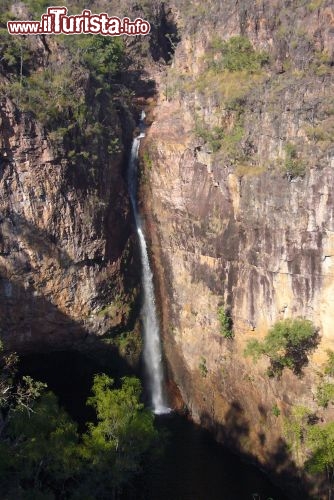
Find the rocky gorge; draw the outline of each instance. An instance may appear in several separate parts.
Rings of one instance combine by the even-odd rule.
[[[136,68],[129,66],[127,76],[108,81],[109,89],[75,61],[74,79],[80,83],[73,91],[72,99],[86,107],[69,112],[66,133],[61,119],[57,125],[58,136],[33,113],[19,105],[21,96],[10,86],[12,69],[6,58],[1,70],[0,203],[0,307],[1,335],[7,347],[20,353],[65,349],[89,350],[115,348],[118,334],[134,330],[124,356],[138,348],[139,262],[126,183],[126,165],[139,109],[144,105],[147,112],[147,134],[140,153],[140,200],[150,244],[168,377],[179,393],[174,400],[175,406],[186,407],[194,421],[212,430],[216,438],[281,479],[294,498],[326,494],[326,486],[300,472],[308,452],[298,453],[287,444],[285,422],[297,404],[308,408],[324,423],[333,421],[333,406],[317,404],[317,388],[323,379],[328,350],[333,350],[334,249],[333,150],[334,110],[333,92],[334,16],[332,1],[209,1],[204,8],[201,3],[181,0],[164,4],[157,2],[124,3],[122,10],[150,17],[153,29],[151,39],[127,42],[128,54],[136,54]],[[257,363],[243,354],[249,340],[263,339],[276,321],[302,317],[313,322],[319,336],[299,374],[285,367],[280,376],[267,376],[268,360],[261,356]],[[32,37],[29,50],[35,54],[26,76],[51,66],[57,73],[69,52],[50,37]],[[222,336],[220,310],[228,320],[232,335]],[[68,113],[69,103],[56,102],[62,114]],[[96,10],[106,8],[104,2],[94,2]]]

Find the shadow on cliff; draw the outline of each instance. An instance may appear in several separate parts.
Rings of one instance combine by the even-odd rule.
[[[42,295],[33,286],[32,282],[20,282],[2,278],[3,272],[0,266],[0,285],[7,284],[0,310],[0,331],[5,343],[5,347],[9,349],[15,349],[22,353],[27,352],[46,352],[50,350],[64,350],[69,349],[85,351],[89,354],[89,350],[100,350],[114,355],[117,351],[114,346],[107,343],[101,338],[89,332],[85,324],[75,320],[67,314],[62,311],[48,298]],[[116,355],[119,364],[122,371],[127,372],[131,371],[127,362]],[[111,337],[109,332],[108,339]]]
[[[152,79],[147,71],[143,70],[128,70],[124,76],[123,74],[123,83],[133,91],[139,97],[144,99],[155,97],[157,93],[157,89],[156,82]]]
[[[61,311],[45,297],[39,296],[31,285],[26,288],[22,285],[14,282],[10,282],[10,294],[2,301],[0,311],[0,327],[1,337],[6,351],[16,351],[22,361],[20,368],[21,374],[27,374],[47,383],[50,389],[54,391],[66,409],[79,423],[87,420],[89,410],[85,410],[85,401],[92,383],[94,374],[103,372],[107,373],[117,380],[124,376],[131,375],[138,375],[139,368],[130,365],[125,357],[121,357],[116,346],[110,344],[88,332],[84,325],[77,322]],[[0,269],[0,286],[2,274]]]
[[[1,98],[0,105],[0,127],[2,143],[2,147],[0,151],[0,180],[1,180],[6,166],[13,161],[13,154],[9,138],[15,135],[14,129],[12,125],[8,115],[5,109],[6,100]],[[16,109],[16,118],[18,118],[18,113]]]
[[[23,251],[19,247],[19,243],[13,239],[17,236],[25,242],[28,248],[35,251],[40,260],[45,256],[51,259],[55,259],[59,263],[60,267],[65,267],[73,262],[68,253],[64,250],[56,246],[56,236],[52,235],[45,230],[38,227],[23,216],[14,211],[5,218],[0,218],[0,239],[2,239],[4,246],[8,241],[8,253],[17,247],[17,251]],[[7,252],[1,252],[6,256]]]
[[[118,257],[124,248],[129,234],[122,235],[115,232],[115,228],[112,234],[114,238],[118,237],[119,244],[114,252],[110,247],[112,243],[107,239],[105,252],[107,261],[101,256],[97,256],[93,258],[82,258],[78,261],[74,261],[67,251],[57,246],[57,236],[51,234],[47,231],[37,226],[20,214],[14,211],[5,219],[0,217],[0,255],[7,256],[14,249],[24,253],[27,262],[31,260],[25,249],[19,248],[19,245],[15,238],[17,236],[26,243],[27,249],[32,250],[36,253],[37,258],[42,261],[44,257],[56,260],[61,269],[66,269],[73,265],[77,268],[108,264],[108,260],[114,261]],[[31,269],[28,263],[22,271],[29,272]],[[109,221],[108,216],[105,221]],[[108,229],[110,225],[106,224]]]
[[[22,375],[26,374],[47,383],[48,387],[57,395],[61,404],[78,423],[83,431],[85,423],[95,417],[85,403],[90,393],[94,375],[103,372],[109,374],[118,386],[121,377],[129,375],[140,375],[140,360],[132,358],[132,353],[126,352],[121,356],[116,343],[112,343],[114,337],[118,338],[125,329],[117,328],[109,329],[103,337],[99,337],[89,332],[89,317],[79,321],[72,318],[70,309],[63,311],[52,302],[53,292],[50,288],[46,297],[35,287],[34,274],[27,263],[32,252],[42,259],[46,256],[56,261],[61,266],[75,265],[66,253],[61,253],[45,231],[39,229],[19,216],[15,221],[16,233],[11,226],[10,236],[14,241],[15,235],[19,232],[27,251],[23,252],[18,245],[16,253],[11,251],[11,259],[6,266],[0,264],[0,290],[1,294],[0,313],[0,334],[7,352],[16,351],[20,359],[19,371]],[[77,293],[77,289],[69,290],[60,284],[59,294],[64,294],[63,303],[66,307],[66,299]],[[132,329],[137,313],[134,309],[129,316],[127,325]],[[52,278],[52,266],[49,273],[44,277],[46,281]],[[90,265],[81,261],[79,265]]]
[[[102,255],[92,259],[81,257],[79,261],[74,261],[67,251],[61,248],[56,235],[49,234],[47,230],[40,228],[20,214],[13,212],[0,219],[0,256],[5,264],[0,264],[0,295],[2,299],[0,310],[0,328],[10,345],[24,346],[28,350],[38,349],[44,345],[54,347],[59,345],[69,347],[96,341],[96,335],[89,334],[89,317],[80,321],[73,319],[71,310],[67,306],[79,292],[75,282],[75,270],[92,266],[97,267],[97,272],[112,264],[112,256]],[[108,270],[105,280],[97,284],[97,292],[105,303],[113,296],[111,277]],[[54,279],[58,288],[58,299],[60,294],[64,307],[62,311],[52,301],[54,291],[50,288],[46,289],[47,281]],[[122,317],[120,327],[133,327],[135,320],[134,315],[136,311],[132,311],[127,320]],[[124,287],[133,289],[137,281],[135,274],[129,271],[130,279]],[[65,281],[67,271],[74,277],[66,289]],[[35,277],[39,273],[39,287],[35,287]],[[128,264],[121,261],[120,270]],[[117,334],[116,327],[108,335]],[[41,277],[41,269],[44,264],[44,275]],[[95,318],[99,323],[105,320],[101,318]],[[101,344],[106,351],[111,349]],[[120,249],[119,258],[125,247]],[[48,259],[47,263],[42,261]]]
[[[252,443],[250,436],[251,431],[247,417],[243,409],[238,401],[233,401],[225,415],[225,420],[224,425],[212,420],[212,416],[205,412],[201,414],[200,419],[201,424],[213,432],[218,441],[229,447],[233,451],[237,453],[242,459],[253,464],[260,469],[269,474],[273,482],[279,487],[284,487],[286,493],[286,497],[282,492],[282,498],[288,498],[295,500],[306,500],[312,498],[312,484],[300,470],[292,459],[287,444],[283,439],[279,439],[271,453],[266,453],[264,461],[265,467],[258,461],[251,451],[248,452],[243,450],[251,449]],[[262,448],[265,442],[265,437],[264,433],[259,433],[258,437],[260,449]]]

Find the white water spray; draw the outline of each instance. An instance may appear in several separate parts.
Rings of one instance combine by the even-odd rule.
[[[153,281],[153,275],[150,267],[145,238],[142,230],[142,226],[137,204],[137,169],[138,153],[141,139],[145,136],[143,123],[146,113],[142,111],[140,126],[140,135],[133,140],[128,169],[128,181],[129,193],[134,215],[139,242],[142,268],[143,304],[142,311],[142,315],[144,339],[144,362],[148,378],[152,407],[155,414],[162,414],[170,411],[165,401],[163,386],[163,377],[162,356],[159,326],[157,316],[155,301]]]

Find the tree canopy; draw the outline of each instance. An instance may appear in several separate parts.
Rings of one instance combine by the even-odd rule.
[[[123,377],[119,387],[115,387],[115,381],[105,374],[96,375],[93,382],[92,395],[86,403],[94,408],[96,415],[96,423],[87,423],[87,431],[82,434],[78,432],[77,425],[60,406],[55,395],[45,389],[45,385],[26,377],[19,381],[15,379],[17,358],[13,355],[7,357],[2,355],[0,378],[1,429],[0,436],[0,496],[8,498],[25,498],[42,499],[65,498],[106,499],[117,498],[122,490],[127,487],[134,478],[142,469],[145,458],[149,457],[158,438],[158,434],[154,427],[154,418],[152,412],[145,408],[140,399],[142,390],[140,381],[134,377]]]

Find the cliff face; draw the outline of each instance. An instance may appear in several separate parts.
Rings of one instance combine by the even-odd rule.
[[[146,70],[154,68],[155,60],[170,58],[170,43],[165,34],[176,29],[159,1],[150,7],[128,1],[120,9],[119,2],[91,1],[92,12],[115,12],[121,16],[150,18],[153,36],[112,39],[107,37],[81,36],[64,37],[48,36],[12,37],[6,31],[6,20],[13,18],[24,19],[39,19],[38,5],[33,2],[5,2],[0,18],[0,288],[0,332],[7,348],[20,351],[85,346],[102,335],[113,345],[114,336],[133,329],[138,311],[139,269],[126,183],[126,170],[138,109],[134,94],[140,97],[142,102],[154,93],[154,82]],[[76,1],[67,3],[71,14],[81,11]],[[136,347],[140,344],[136,330]]]
[[[87,185],[90,178],[88,172],[79,172],[65,159],[57,158],[41,127],[28,116],[17,114],[9,100],[3,102],[1,113],[2,135],[2,147],[0,193],[1,218],[0,222],[1,316],[2,332],[11,347],[22,349],[30,344],[63,344],[70,345],[89,334],[104,334],[110,327],[122,324],[124,318],[120,309],[113,317],[100,312],[106,304],[119,303],[126,293],[121,269],[131,258],[131,250],[129,210],[124,179],[122,175],[122,154],[115,158],[100,157],[101,166],[98,183]],[[112,119],[119,122],[116,111]]]
[[[146,213],[161,300],[165,350],[169,367],[186,403],[196,420],[212,425],[219,437],[229,439],[233,445],[281,471],[285,465],[277,466],[278,450],[282,453],[282,420],[294,404],[301,404],[317,410],[314,394],[320,371],[326,358],[325,350],[334,347],[333,333],[334,267],[333,179],[334,156],[333,145],[333,8],[329,2],[320,2],[313,8],[301,2],[266,2],[225,2],[223,7],[214,2],[208,4],[207,12],[196,13],[200,6],[192,6],[192,17],[184,3],[173,8],[179,24],[181,41],[176,50],[174,62],[160,86],[160,99],[146,142],[147,153],[143,161],[146,183],[144,187]],[[310,357],[301,377],[285,369],[281,379],[269,378],[265,373],[267,365],[263,359],[256,365],[242,354],[249,339],[262,338],[277,320],[293,317],[309,318],[320,329],[321,341]],[[266,50],[269,62],[256,72],[220,69],[220,51],[224,50],[224,40],[241,35],[249,39],[258,54]],[[221,305],[230,312],[235,335],[233,340],[222,338],[217,312]],[[333,410],[320,411],[323,418],[333,418]],[[282,414],[276,417],[272,410],[276,405]]]
[[[0,310],[1,334],[7,347],[21,351],[32,349],[77,347],[93,338],[127,326],[138,283],[138,273],[133,271],[133,241],[130,212],[126,186],[126,152],[131,143],[134,122],[123,98],[100,90],[99,97],[91,98],[96,89],[87,74],[81,73],[81,80],[74,82],[87,110],[85,114],[94,113],[93,125],[87,118],[84,137],[75,124],[61,142],[53,140],[53,132],[47,131],[33,116],[32,112],[21,112],[9,96],[9,80],[2,78],[3,83],[0,116],[1,133],[0,138]],[[52,56],[55,70],[60,72],[66,56],[50,37],[46,51],[38,38],[31,41],[32,58],[40,51],[39,65],[44,68]],[[103,130],[112,130],[115,146],[112,151]],[[88,133],[94,124],[98,139],[89,139]],[[76,67],[72,76],[76,78]]]

